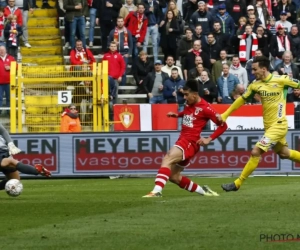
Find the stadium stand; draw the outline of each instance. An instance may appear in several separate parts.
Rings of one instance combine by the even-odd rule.
[[[194,69],[192,76],[199,80],[200,86],[205,83],[200,79],[203,68],[198,70],[194,61],[197,55],[201,55],[204,69],[210,72],[218,72],[213,77],[213,81],[216,85],[217,79],[221,72],[221,66],[225,61],[231,63],[233,56],[240,55],[240,64],[230,67],[245,67],[251,60],[255,49],[262,50],[263,54],[269,55],[273,63],[285,60],[282,56],[283,52],[278,54],[280,58],[275,58],[271,47],[276,50],[278,43],[277,33],[280,27],[284,28],[284,15],[290,9],[283,11],[284,7],[280,4],[271,3],[272,6],[263,6],[264,14],[268,11],[268,15],[261,15],[251,16],[254,7],[254,13],[260,13],[261,8],[250,1],[241,0],[242,4],[251,8],[240,9],[240,13],[233,12],[236,3],[228,0],[227,5],[219,4],[219,1],[215,1],[212,9],[208,4],[203,11],[203,2],[198,0],[194,7],[190,1],[184,3],[173,10],[176,19],[172,27],[179,27],[176,46],[177,50],[176,66],[180,67],[187,72]],[[29,38],[28,42],[32,47],[21,46],[18,55],[18,61],[25,65],[53,65],[41,69],[44,73],[56,71],[58,65],[63,65],[64,69],[68,71],[72,69],[70,65],[70,47],[66,46],[65,21],[64,14],[57,5],[62,0],[49,0],[48,2],[52,9],[43,9],[37,8],[29,16],[28,26]],[[132,55],[130,54],[126,70],[126,85],[118,85],[116,103],[122,103],[125,98],[127,103],[147,103],[147,95],[141,91],[133,73]],[[292,1],[290,4],[296,8],[291,8],[293,19],[288,15],[288,21],[294,21],[290,33],[286,29],[284,34],[290,41],[290,45],[284,46],[284,50],[290,49],[294,58],[293,64],[300,67],[299,34],[298,30],[300,26],[299,22],[295,17],[299,10]],[[100,25],[95,25],[93,46],[89,46],[90,18],[86,17],[86,25],[84,33],[87,47],[92,52],[97,63],[102,62],[104,48],[102,46]],[[163,22],[171,21],[167,18],[166,6],[163,1],[159,1],[159,11],[155,18],[160,18],[158,31],[162,33],[161,27],[166,28]],[[159,41],[158,59],[165,65],[164,58],[168,46],[165,41]],[[150,34],[148,46],[144,48],[153,63],[153,48]],[[146,3],[146,15],[149,20],[149,31],[153,21],[153,17],[149,11],[150,6]],[[208,18],[210,24],[206,23],[196,17],[204,13],[216,18]],[[252,36],[252,46],[246,46],[247,54],[245,58],[243,46],[250,40],[244,39],[248,36]],[[246,29],[245,23],[239,23],[240,17],[245,17],[246,23],[250,24],[251,31]],[[227,53],[226,60],[220,59],[220,49],[225,49]],[[232,16],[230,23],[222,23],[223,15]],[[269,25],[272,20],[281,20],[281,27]],[[196,40],[201,40],[201,48],[196,49],[192,43]],[[228,25],[232,25],[234,21],[236,30],[233,35]],[[172,28],[163,36],[167,41],[171,37],[168,32],[173,32]],[[264,28],[263,37],[255,30],[260,27]],[[186,32],[189,27],[192,35],[190,41]],[[279,74],[291,74],[290,69],[284,70]],[[36,0],[37,7],[42,7],[42,0]],[[200,94],[204,95],[204,86],[202,89]],[[215,65],[220,65],[216,71]],[[249,85],[250,81],[242,84]],[[242,47],[240,42],[245,43]],[[270,3],[265,0],[265,4]],[[289,94],[293,93],[290,89]],[[272,18],[268,18],[270,14]],[[299,75],[294,77],[299,78]]]

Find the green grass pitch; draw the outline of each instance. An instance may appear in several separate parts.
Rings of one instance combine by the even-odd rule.
[[[296,177],[257,177],[248,179],[240,191],[232,193],[225,193],[221,191],[220,184],[234,179],[204,178],[191,178],[200,185],[207,184],[213,189],[221,193],[221,197],[204,197],[182,190],[173,184],[168,182],[162,198],[148,199],[140,198],[153,188],[153,178],[110,179],[42,180],[23,180],[24,190],[22,195],[16,198],[9,197],[4,191],[0,193],[1,214],[0,249],[5,250],[15,249],[28,250],[157,250],[263,250],[273,249],[292,250],[300,249],[300,241],[278,242],[267,242],[261,239],[261,235],[290,234],[295,237],[300,236],[300,204],[299,200],[300,178]]]

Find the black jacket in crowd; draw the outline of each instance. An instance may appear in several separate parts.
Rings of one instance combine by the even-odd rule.
[[[187,70],[191,70],[189,69],[195,68],[195,54],[193,52],[189,52],[186,57],[185,60],[185,65],[184,69]],[[203,66],[206,68],[210,69],[211,67],[210,60],[208,54],[203,51],[202,51],[199,56],[202,58],[203,62]]]
[[[206,42],[202,45],[202,49],[204,52],[208,54],[209,59],[213,59],[218,60],[220,56],[220,52],[222,49],[221,45],[219,44],[215,41],[213,44],[209,44]]]
[[[99,0],[95,1],[92,2],[96,2],[99,1],[99,7],[97,10],[97,17],[101,20],[110,20],[115,21],[119,15],[119,12],[122,6],[122,1],[120,0],[109,0],[109,2],[114,6],[112,7],[106,7],[106,0]]]
[[[181,64],[183,69],[185,66],[185,59],[188,53],[188,49],[189,51],[192,47],[193,49],[193,40],[187,40],[186,36],[185,38],[184,36],[179,42],[179,43],[177,51],[177,55],[181,57]]]
[[[226,9],[229,14],[233,19],[236,25],[238,25],[239,18],[245,16],[246,16],[247,12],[247,6],[244,0],[238,0],[240,1],[234,0],[227,0],[226,3]]]
[[[186,80],[193,80],[197,78],[198,77],[200,77],[200,73],[198,72],[196,67],[191,69],[188,72],[188,79]],[[211,78],[211,74],[209,70],[210,69],[208,69],[204,67],[204,72],[205,70],[208,74],[208,77]]]
[[[196,30],[195,29],[198,24],[202,26],[202,33],[205,35],[207,35],[212,29],[214,19],[212,15],[208,12],[204,11],[203,12],[197,11],[193,13],[190,19],[190,21],[189,25],[192,30]]]
[[[154,84],[156,73],[154,70],[153,72],[149,72],[143,82],[143,86],[145,91],[147,94],[152,92],[152,91]],[[161,71],[162,79],[162,85],[168,78],[169,80],[169,75],[166,73]]]
[[[154,66],[152,61],[148,58],[147,58],[146,62],[143,62],[139,57],[136,62],[136,66],[134,67],[133,74],[135,81],[138,87],[137,91],[135,92],[140,93],[145,93],[143,85],[144,85],[144,83],[143,81],[140,85],[140,81],[145,79],[148,73],[153,71],[154,70]]]
[[[210,103],[212,103],[214,98],[216,98],[218,94],[217,86],[209,79],[209,80],[203,83],[201,80],[198,80],[199,84],[199,93],[200,97],[204,99],[206,101]],[[206,89],[210,92],[209,95],[205,95],[204,93],[204,89]]]
[[[288,35],[290,39],[290,40],[292,43],[291,48],[293,56],[296,60],[296,61],[300,61],[300,39],[299,32],[296,36],[291,34],[290,32]]]
[[[166,19],[165,22],[159,29],[160,35],[160,46],[163,48],[169,48],[176,49],[177,45],[177,38],[179,34],[179,24],[176,18],[175,18],[171,21],[169,29],[170,28],[174,29],[173,30],[171,33],[170,31],[167,35],[166,26],[168,21]]]
[[[231,38],[229,34],[225,34],[222,32],[217,33],[217,32],[214,31],[213,33],[215,37],[215,39],[220,46],[221,46],[222,50],[226,50],[227,52],[229,45],[230,47],[230,44]]]

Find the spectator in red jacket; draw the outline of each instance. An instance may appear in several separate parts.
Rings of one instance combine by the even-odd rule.
[[[8,7],[7,5],[4,9],[4,15],[6,18],[10,15],[14,15],[17,16],[17,24],[21,26],[22,27],[23,25],[22,10],[15,6],[15,0],[8,0]]]
[[[117,81],[118,84],[121,83],[123,74],[125,73],[126,68],[124,59],[121,54],[117,51],[117,43],[113,41],[113,42],[110,43],[109,52],[104,54],[103,59],[103,61],[106,60],[108,61],[108,65],[109,85],[109,89],[114,92],[108,94],[113,97],[115,101],[117,96],[117,89],[115,81]]]
[[[5,91],[6,103],[6,107],[10,107],[10,70],[11,62],[16,60],[11,55],[7,54],[5,46],[0,46],[0,93],[0,107],[4,106],[3,105],[3,94]],[[1,109],[0,111],[0,115],[2,113]]]
[[[138,54],[138,47],[141,47],[143,42],[144,42],[147,31],[148,24],[148,20],[144,12],[145,12],[145,7],[142,3],[138,5],[138,10],[135,12],[130,12],[127,16],[125,20],[125,25],[131,33],[132,35],[132,41],[133,45],[132,54],[132,58],[133,66],[135,65],[135,61]]]
[[[96,63],[96,61],[92,53],[88,48],[84,48],[81,40],[77,40],[76,42],[75,49],[72,49],[70,53],[70,61],[71,65],[76,65],[78,66],[74,66],[73,69],[74,70],[82,71],[82,69],[84,65],[89,65],[90,69],[92,69],[92,66],[95,61]]]

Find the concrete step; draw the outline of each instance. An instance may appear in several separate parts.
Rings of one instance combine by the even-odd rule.
[[[62,50],[61,46],[57,45],[55,46],[34,46],[31,48],[21,47],[21,52],[22,56],[32,55],[40,55],[38,56],[47,55],[62,55]]]
[[[54,0],[48,0],[49,5],[53,7],[57,6],[56,5],[56,1]],[[37,6],[40,7],[41,7],[43,3],[42,0],[37,0],[36,3]]]
[[[31,27],[32,28],[28,29],[29,37],[32,36],[49,35],[47,36],[54,35],[56,36],[59,35],[59,31],[58,28],[52,27],[46,27],[48,28],[40,27],[35,27],[37,28]]]
[[[35,9],[32,15],[31,13],[29,17],[56,17],[57,17],[57,11],[54,7],[54,9]]]
[[[48,17],[50,18],[42,17],[30,17],[28,21],[28,27],[57,27],[58,23],[57,18],[55,17]]]
[[[61,47],[61,37],[57,35],[58,36],[33,36],[29,37],[29,43],[33,46],[45,46],[60,45]]]
[[[63,59],[61,55],[45,55],[43,56],[29,56],[23,57],[22,62],[23,63],[35,64],[42,65],[62,65],[63,63]]]

